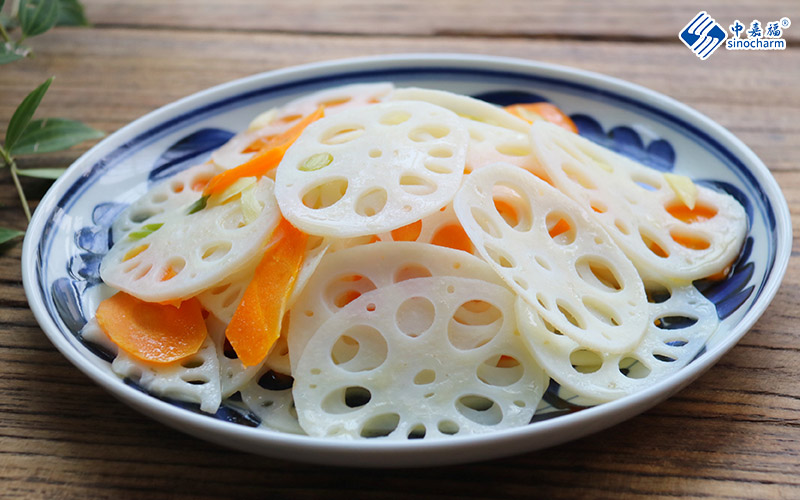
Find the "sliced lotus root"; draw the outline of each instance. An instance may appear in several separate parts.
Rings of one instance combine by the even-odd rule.
[[[108,285],[150,302],[162,302],[186,299],[218,284],[259,258],[280,218],[273,192],[273,182],[267,178],[261,178],[251,193],[261,208],[255,219],[248,222],[240,199],[235,197],[219,205],[209,205],[192,213],[184,206],[152,217],[120,238],[104,258],[100,270],[102,278]]]
[[[454,201],[456,214],[480,255],[489,262],[508,284],[546,319],[567,336],[584,345],[607,352],[623,352],[638,344],[646,328],[647,304],[643,284],[634,267],[604,230],[576,203],[540,179],[520,168],[509,164],[495,164],[475,171],[466,178]]]
[[[649,304],[649,322],[646,333],[639,344],[632,349],[623,353],[606,353],[581,345],[565,335],[544,319],[525,301],[517,300],[518,326],[536,359],[549,375],[567,390],[596,403],[613,400],[649,387],[665,379],[691,362],[701,351],[709,337],[716,331],[719,323],[714,305],[691,285],[668,285],[670,296],[665,302]]]
[[[292,378],[271,369],[262,368],[262,370],[240,390],[242,400],[249,410],[261,419],[261,426],[270,429],[295,434],[305,434],[299,424],[292,394]]]
[[[117,217],[112,226],[113,241],[119,241],[126,234],[155,216],[195,202],[201,195],[203,190],[210,179],[222,170],[210,162],[188,168],[163,181],[154,186],[140,198],[129,206]]]
[[[388,82],[379,82],[377,83],[369,83],[351,84],[323,90],[306,95],[287,103],[280,108],[275,118],[275,122],[293,122],[313,112],[320,106],[325,106],[325,116],[331,116],[348,109],[374,104],[379,102],[393,90],[393,84]]]
[[[273,108],[261,114],[252,121],[247,131],[238,134],[212,154],[212,161],[224,169],[233,168],[244,163],[253,157],[258,148],[251,147],[260,142],[265,143],[275,136],[286,131],[303,117],[312,113],[320,106],[325,106],[325,116],[331,116],[343,110],[375,103],[391,91],[393,87],[391,83],[375,83],[373,84],[354,84],[316,92],[291,101],[279,108]]]
[[[208,336],[198,352],[186,358],[164,365],[146,363],[136,360],[121,350],[110,366],[119,377],[134,379],[144,390],[162,397],[188,402],[198,403],[202,411],[209,413],[215,413],[221,403],[222,398],[219,363],[215,346],[212,338]]]
[[[351,439],[377,437],[399,440],[420,438],[433,439],[454,435],[470,435],[524,425],[530,422],[549,380],[527,351],[516,329],[514,315],[514,295],[505,287],[478,280],[455,277],[414,278],[366,293],[343,308],[324,323],[310,340],[298,363],[293,392],[301,427],[311,436]],[[453,331],[453,325],[468,324],[485,327],[486,310],[492,310],[492,331],[478,342]],[[477,317],[461,313],[465,309],[476,309]]]
[[[527,134],[530,127],[528,122],[517,117],[499,107],[484,101],[464,95],[438,90],[411,87],[397,89],[389,95],[388,100],[395,101],[417,101],[428,102],[449,109],[461,117],[472,121],[479,122],[504,128]]]
[[[499,285],[505,285],[491,267],[480,259],[468,253],[439,246],[412,242],[379,242],[353,247],[326,254],[292,308],[288,339],[292,373],[309,339],[326,320],[343,307],[363,294],[372,290],[410,279],[423,277],[454,276],[478,279]]]
[[[533,124],[531,135],[534,147],[549,177],[559,189],[578,202],[602,224],[643,275],[657,279],[674,279],[686,282],[715,274],[726,268],[738,254],[747,230],[746,212],[733,197],[696,185],[696,200],[688,206],[680,198],[663,174],[544,121]]]
[[[321,236],[352,237],[385,232],[410,223],[434,212],[449,203],[462,180],[467,143],[467,132],[458,117],[448,110],[423,102],[396,102],[346,110],[334,116],[321,119],[307,127],[301,136],[289,149],[278,167],[276,175],[276,196],[284,216],[294,225],[307,233]]]
[[[469,172],[487,165],[500,162],[510,163],[530,171],[541,178],[547,178],[539,162],[538,157],[533,154],[529,134],[497,126],[471,120],[465,120],[470,136],[470,140],[466,160],[466,171]]]

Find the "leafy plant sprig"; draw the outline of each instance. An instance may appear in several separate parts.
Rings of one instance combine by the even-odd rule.
[[[32,119],[35,112],[53,80],[52,76],[26,96],[15,111],[8,124],[3,143],[0,147],[0,168],[8,167],[26,217],[30,222],[31,212],[19,177],[24,176],[56,180],[65,168],[43,168],[27,169],[19,168],[15,156],[61,151],[85,141],[102,137],[103,133],[79,121],[58,118]],[[55,26],[89,26],[83,7],[78,0],[12,0],[9,16],[2,12],[6,0],[0,0],[0,65],[32,57],[32,50],[23,44],[26,39],[43,34]],[[0,227],[0,245],[23,235],[24,231]],[[18,29],[19,33],[17,40],[10,36]]]

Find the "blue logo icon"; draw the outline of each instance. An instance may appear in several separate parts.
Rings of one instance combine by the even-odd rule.
[[[688,48],[698,57],[702,60],[706,59],[720,46],[721,46],[727,37],[726,31],[711,17],[704,11],[700,11],[695,18],[686,25],[679,34],[679,37]]]

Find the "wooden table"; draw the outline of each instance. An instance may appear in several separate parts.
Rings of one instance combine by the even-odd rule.
[[[204,88],[243,76],[302,63],[371,54],[414,52],[468,52],[535,59],[595,71],[635,82],[678,99],[727,127],[762,157],[784,190],[796,227],[800,220],[800,5],[794,0],[760,2],[688,1],[651,2],[612,0],[597,8],[593,2],[444,0],[256,1],[86,0],[91,29],[60,28],[31,41],[36,58],[0,67],[0,130],[27,92],[53,74],[56,78],[38,116],[61,116],[81,120],[109,133],[153,109]],[[192,438],[145,418],[115,400],[66,361],[47,340],[28,308],[20,277],[20,244],[0,255],[0,498],[134,497],[167,498],[243,497],[302,498],[337,496],[352,498],[612,497],[628,498],[684,495],[741,498],[800,498],[800,354],[796,322],[800,317],[800,259],[796,239],[785,282],[766,314],[732,351],[695,383],[661,405],[607,431],[550,449],[511,458],[457,467],[369,471],[307,465],[243,454]],[[787,29],[788,50],[769,52],[732,52],[721,49],[704,63],[691,54],[676,35],[701,7],[723,24],[790,17],[797,25]],[[6,169],[0,171],[0,225],[25,228],[25,221]],[[85,149],[22,159],[21,167],[66,166]],[[23,184],[33,201],[41,197],[48,187],[47,181],[27,180]]]

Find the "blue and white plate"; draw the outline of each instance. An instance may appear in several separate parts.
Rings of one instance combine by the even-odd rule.
[[[23,280],[30,306],[49,339],[76,366],[118,398],[147,415],[183,431],[226,446],[280,458],[338,465],[397,466],[458,463],[493,458],[543,448],[601,430],[631,417],[669,397],[707,370],[746,333],[773,299],[787,266],[792,239],[788,208],[776,182],[755,154],[725,129],[699,113],[663,95],[632,84],[589,72],[522,60],[466,55],[402,55],[345,60],[302,66],[249,77],[206,90],[157,110],[117,131],[84,155],[55,183],[39,205],[27,233],[23,249]],[[735,196],[748,211],[749,230],[743,250],[730,275],[724,282],[695,284],[716,305],[722,325],[695,360],[672,377],[640,393],[592,408],[577,407],[560,398],[557,385],[548,390],[544,415],[525,427],[483,435],[431,441],[388,442],[375,439],[359,443],[284,434],[257,427],[258,419],[235,405],[224,405],[216,415],[202,415],[194,405],[156,398],[112,373],[107,352],[82,342],[78,333],[100,302],[99,262],[109,246],[109,227],[117,212],[144,193],[153,182],[203,160],[262,111],[309,92],[349,83],[390,81],[399,86],[422,86],[472,95],[502,105],[526,101],[551,100],[574,119],[582,135],[658,169],[680,173]]]

